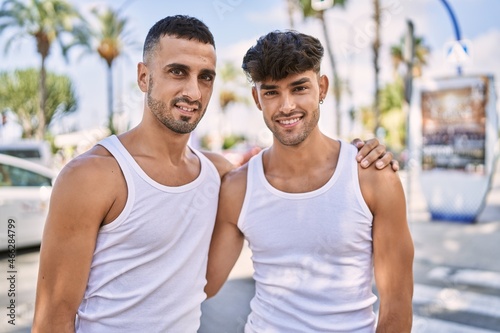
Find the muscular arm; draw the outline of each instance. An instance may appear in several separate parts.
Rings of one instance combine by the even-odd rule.
[[[214,296],[221,288],[238,258],[242,249],[244,237],[237,226],[238,219],[243,203],[246,187],[246,166],[228,173],[223,179],[219,199],[219,204],[216,221],[210,247],[209,253],[207,273],[207,284],[205,288],[208,297]]]
[[[379,320],[376,333],[394,332],[403,333],[410,333],[412,324],[413,274],[412,270],[414,249],[406,217],[406,209],[404,193],[398,175],[390,170],[376,171],[372,168],[365,170],[358,168],[360,172],[360,183],[364,197],[374,216],[373,225],[373,252],[375,279],[380,298]]]
[[[116,198],[113,189],[120,188],[121,171],[112,157],[92,156],[82,156],[72,161],[66,166],[58,177],[52,193],[49,211],[45,226],[40,255],[40,264],[36,296],[35,312],[32,332],[36,333],[47,332],[74,332],[75,318],[78,307],[82,300],[86,287],[98,231],[101,224],[112,209]]]

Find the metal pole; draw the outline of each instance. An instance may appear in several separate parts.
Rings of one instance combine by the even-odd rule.
[[[456,40],[459,41],[461,40],[461,34],[457,19],[450,5],[447,1],[448,0],[441,0],[441,1],[447,10],[451,18],[453,24],[455,35]],[[460,76],[462,74],[462,70],[460,65],[457,65],[457,74]]]
[[[404,97],[403,107],[406,117],[407,122],[406,125],[406,143],[407,157],[406,161],[407,181],[407,191],[406,195],[407,205],[407,211],[408,223],[411,223],[413,218],[412,213],[412,192],[413,170],[413,153],[410,148],[410,135],[411,131],[410,120],[410,107],[413,84],[412,85],[413,77],[413,71],[412,73],[415,53],[415,49],[414,26],[412,20],[407,20],[407,28],[405,36],[403,52],[403,56],[406,67],[406,71],[404,79]]]

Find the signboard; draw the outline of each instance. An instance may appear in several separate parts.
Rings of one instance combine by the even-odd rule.
[[[492,76],[485,75],[460,76],[436,79],[424,79],[416,81],[410,116],[410,155],[413,160],[420,161],[419,178],[428,209],[433,220],[440,220],[466,222],[474,222],[481,211],[491,184],[494,167],[498,137],[498,123],[496,105],[496,96]]]
[[[422,170],[429,170],[437,168],[457,170],[474,173],[484,174],[485,167],[486,105],[488,99],[487,94],[489,87],[487,78],[480,78],[470,84],[452,87],[442,86],[441,89],[423,91],[421,96],[423,144],[422,159]]]
[[[461,40],[459,41],[455,41],[447,43],[444,47],[445,53],[445,57],[446,61],[452,64],[458,65],[463,64],[471,60],[471,42],[468,40]]]

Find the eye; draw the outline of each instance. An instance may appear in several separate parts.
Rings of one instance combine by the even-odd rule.
[[[214,76],[213,75],[205,74],[207,75],[202,75],[201,74],[200,79],[208,82],[212,82],[214,80]]]
[[[173,68],[170,70],[170,74],[171,73],[176,76],[179,76],[184,74],[184,71],[178,68]]]
[[[270,90],[272,91],[266,91],[264,94],[264,96],[272,96],[277,94],[277,92],[275,91]]]
[[[295,86],[294,91],[299,91],[297,92],[304,91],[308,88],[304,86],[299,86],[297,87],[296,88]]]

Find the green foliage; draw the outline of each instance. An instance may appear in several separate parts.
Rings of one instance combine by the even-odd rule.
[[[243,142],[246,140],[246,137],[242,135],[236,135],[232,134],[234,135],[230,135],[224,138],[222,149],[225,150],[225,149],[229,149],[238,143]]]
[[[66,0],[5,0],[0,8],[0,34],[10,29],[14,29],[15,33],[8,37],[4,52],[8,52],[13,41],[21,38],[28,37],[35,41],[38,54],[41,58],[40,77],[38,84],[39,103],[35,137],[41,140],[48,125],[45,120],[52,117],[51,112],[46,103],[49,97],[46,74],[45,63],[54,42],[58,43],[62,51],[62,55],[67,59],[68,50],[77,45],[88,45],[90,33],[87,25],[75,6]],[[26,124],[25,131],[33,127]],[[32,135],[27,131],[25,134]]]
[[[385,142],[391,151],[401,151],[405,145],[406,135],[406,118],[403,110],[404,102],[404,86],[401,78],[397,78],[395,82],[386,84],[379,92],[380,100],[379,99],[380,106],[380,124],[385,130],[386,135]]]
[[[121,16],[121,9],[115,10],[110,7],[97,7],[92,10],[92,13],[97,20],[97,28],[92,31],[92,34],[95,46],[90,50],[92,53],[96,52],[105,62],[107,66],[107,90],[108,100],[107,104],[108,112],[108,128],[112,134],[117,134],[117,130],[114,123],[114,107],[113,84],[113,77],[112,72],[113,68],[113,64],[117,58],[124,54],[124,48],[127,46],[137,45],[130,37],[130,31],[127,30],[128,18]]]
[[[249,102],[247,97],[245,96],[248,91],[248,86],[242,71],[232,62],[227,61],[222,64],[218,70],[218,76],[221,81],[221,88],[219,94],[219,104],[224,114],[230,103],[239,103],[248,104]]]
[[[0,72],[0,79],[0,110],[9,109],[17,115],[23,128],[23,137],[33,137],[39,125],[37,114],[39,102],[38,86],[39,78],[39,72],[34,69],[26,69],[24,70],[16,70],[12,72]],[[69,77],[63,75],[59,75],[49,72],[47,75],[47,92],[45,122],[48,125],[56,118],[76,111],[78,103],[75,94],[74,87]]]
[[[420,77],[422,74],[423,67],[427,65],[428,57],[430,53],[430,48],[425,42],[424,38],[416,36],[414,41],[415,45],[414,46],[415,52],[413,60],[412,73],[414,77]],[[405,46],[405,38],[401,37],[399,44],[393,45],[391,46],[390,51],[393,64],[393,68],[396,72],[399,66],[404,62],[403,50]]]
[[[44,57],[48,56],[51,45],[55,40],[59,43],[65,57],[70,48],[76,45],[88,43],[88,28],[79,12],[72,4],[65,0],[31,0],[27,1],[17,0],[5,0],[0,9],[0,34],[10,28],[17,30],[8,40],[5,50],[7,52],[12,42],[17,39],[27,36],[34,37],[37,43],[37,51]]]
[[[310,0],[295,0],[302,10],[303,17],[305,18],[314,17],[318,17],[319,12],[314,10],[312,7],[312,1]],[[345,6],[348,1],[349,0],[334,0],[334,6],[338,6],[345,7]]]

